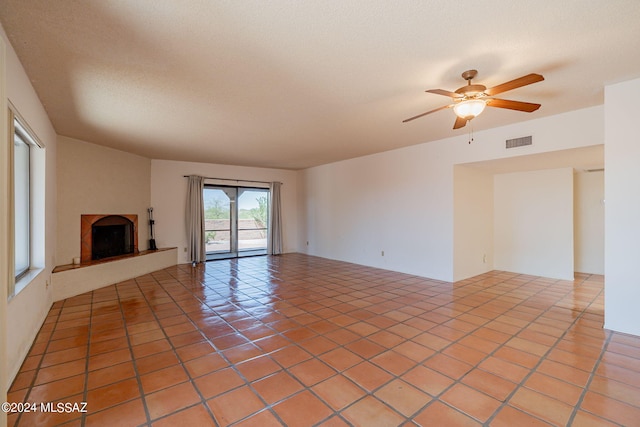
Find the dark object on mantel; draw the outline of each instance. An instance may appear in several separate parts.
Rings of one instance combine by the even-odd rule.
[[[149,219],[150,231],[149,250],[157,250],[154,233],[154,224],[155,222],[153,218],[153,208],[151,207],[149,208],[148,209]]]

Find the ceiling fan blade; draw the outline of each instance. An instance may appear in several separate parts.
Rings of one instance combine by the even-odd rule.
[[[541,105],[541,104],[532,103],[500,99],[490,99],[486,101],[488,106],[493,107],[508,109],[526,112],[532,112],[537,110]]]
[[[452,104],[450,105],[446,105],[442,107],[437,108],[415,116],[407,119],[403,120],[403,123],[409,122],[410,121],[424,116],[429,114],[448,108],[450,108],[454,105]]]
[[[488,89],[484,91],[485,94],[491,96],[511,90],[531,84],[539,82],[544,80],[543,76],[539,74],[532,73],[527,75],[507,82],[494,87]]]
[[[464,96],[460,94],[441,89],[431,89],[425,91],[429,93],[437,94],[454,98],[460,98]]]
[[[456,116],[456,120],[454,124],[453,129],[458,129],[463,127],[467,125],[466,124],[468,120],[465,118],[463,118]]]

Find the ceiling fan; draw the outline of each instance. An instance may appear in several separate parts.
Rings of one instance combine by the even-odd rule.
[[[483,111],[486,106],[508,109],[526,112],[532,112],[536,110],[541,106],[540,104],[493,98],[493,96],[507,91],[542,81],[545,78],[539,74],[532,73],[524,76],[493,87],[488,89],[484,85],[476,84],[472,84],[471,80],[477,76],[477,70],[468,70],[462,73],[462,78],[467,81],[467,85],[459,88],[453,92],[441,89],[432,89],[425,91],[430,93],[452,97],[453,103],[437,108],[407,119],[402,121],[404,123],[447,108],[452,108],[457,116],[454,124],[453,129],[458,129],[464,127],[466,123],[479,115]]]

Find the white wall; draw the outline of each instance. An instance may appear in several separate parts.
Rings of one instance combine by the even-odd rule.
[[[573,168],[556,169],[494,175],[494,269],[546,277],[570,280],[574,278],[573,229]]]
[[[450,138],[350,160],[320,166],[302,171],[300,209],[305,219],[300,231],[300,242],[309,254],[395,270],[448,281],[454,280],[454,204],[453,165],[603,144],[604,134],[603,108],[599,106],[474,133],[474,143],[470,144],[466,133]],[[533,135],[533,146],[505,150],[505,139]],[[398,138],[402,138],[402,128],[398,127]]]
[[[422,145],[331,164],[304,171],[307,195],[305,204],[307,232],[304,240],[309,242],[308,253],[315,255],[437,278],[449,278],[452,267],[452,242],[448,237],[452,236],[453,219],[449,214],[453,204],[453,169],[445,163],[435,163],[425,167],[424,159],[429,158],[432,145]]]
[[[604,274],[604,175],[603,171],[588,172],[578,171],[574,174],[574,239],[575,271],[592,274]]]
[[[458,281],[493,270],[493,240],[494,228],[493,224],[494,204],[493,175],[483,170],[458,165],[454,166],[454,280]]]
[[[187,247],[185,210],[186,206],[187,180],[184,176],[189,175],[233,179],[265,181],[282,181],[281,193],[283,232],[283,252],[290,252],[297,251],[298,236],[297,187],[297,172],[288,170],[233,166],[202,163],[171,161],[163,160],[151,160],[151,204],[154,208],[155,236],[158,247],[178,247],[178,263],[189,263],[185,249]]]
[[[46,146],[45,153],[44,229],[40,244],[44,244],[44,256],[42,270],[24,289],[9,301],[6,312],[7,320],[6,355],[7,381],[11,382],[18,370],[47,314],[52,302],[51,288],[47,286],[50,281],[51,273],[56,263],[55,255],[56,235],[56,133],[24,70],[8,40],[4,30],[0,28],[0,33],[6,44],[6,96],[41,142]]]
[[[638,79],[605,87],[605,192],[606,196],[605,213],[605,228],[606,232],[605,247],[605,327],[617,331],[640,335],[640,280],[638,272],[638,264],[640,260],[640,192],[638,188],[640,181],[640,168],[638,162],[640,158],[640,134],[638,130],[637,119],[638,111],[637,100],[640,96],[640,79]]]
[[[147,224],[147,210],[150,205],[150,181],[151,159],[67,137],[59,136],[57,161],[58,169],[58,221],[57,230],[58,234],[57,257],[59,264],[71,264],[73,258],[81,256],[81,214],[138,214],[138,249],[143,250],[148,248],[149,230]]]

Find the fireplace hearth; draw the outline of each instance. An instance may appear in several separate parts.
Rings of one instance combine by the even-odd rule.
[[[138,252],[137,225],[137,215],[81,215],[81,262],[86,262],[119,256]]]

